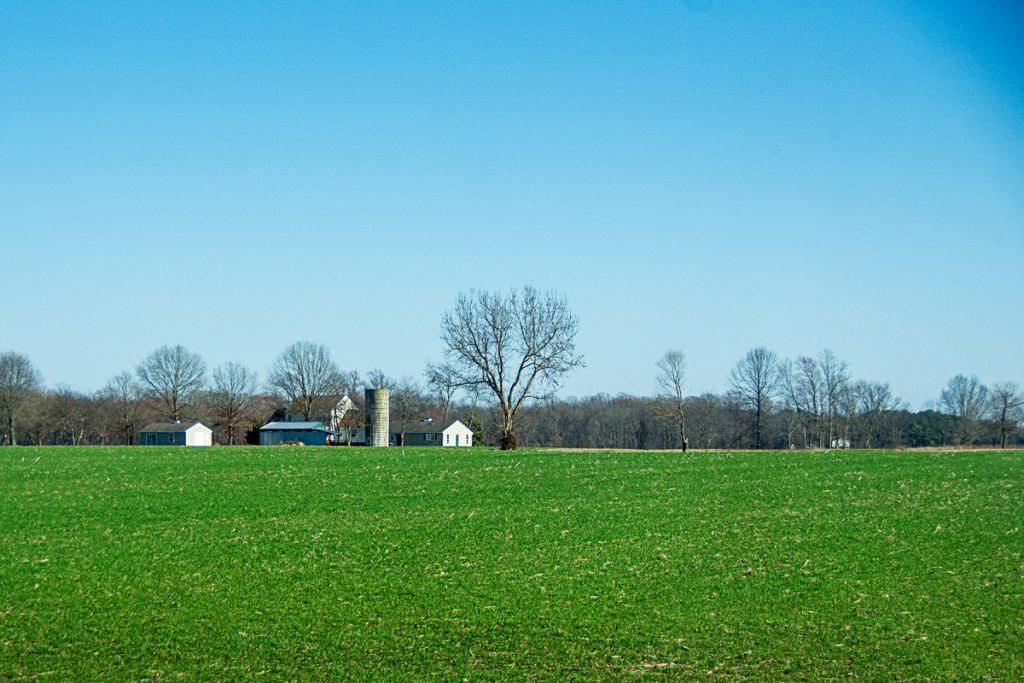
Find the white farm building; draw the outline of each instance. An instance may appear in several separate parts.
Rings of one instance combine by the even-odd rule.
[[[152,423],[141,430],[139,443],[143,445],[176,446],[212,446],[212,430],[199,422],[172,422],[170,423]]]
[[[418,422],[408,424],[403,428],[392,419],[390,431],[390,444],[394,446],[430,446],[453,447],[472,447],[473,431],[458,419],[442,423],[428,419]]]

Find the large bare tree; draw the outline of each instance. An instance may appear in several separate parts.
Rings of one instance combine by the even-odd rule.
[[[730,373],[730,384],[733,390],[747,408],[755,412],[755,447],[759,450],[762,446],[762,430],[763,418],[769,407],[777,386],[779,377],[778,363],[776,354],[763,347],[758,347],[749,351],[736,365]]]
[[[959,373],[948,381],[947,387],[940,393],[940,404],[944,412],[955,417],[958,431],[957,438],[962,445],[970,445],[975,440],[980,421],[984,416],[989,405],[988,398],[988,390],[977,376],[968,377]]]
[[[679,447],[685,452],[688,446],[688,439],[686,433],[686,422],[684,388],[684,381],[686,365],[685,355],[679,350],[669,350],[656,364],[659,370],[656,380],[658,387],[658,396],[669,415],[673,426],[679,437]]]
[[[234,445],[234,436],[237,429],[250,424],[253,418],[253,399],[258,387],[257,374],[239,363],[229,362],[216,368],[212,373],[213,385],[208,397],[209,403],[218,424],[226,430],[227,445]]]
[[[0,355],[0,413],[10,445],[17,445],[16,427],[24,411],[41,387],[41,376],[27,356],[14,352],[6,352]]]
[[[991,412],[992,418],[999,427],[1000,439],[1000,447],[1004,449],[1007,447],[1008,435],[1020,422],[1024,414],[1024,397],[1019,386],[1012,382],[1002,382],[994,385],[991,391]]]
[[[551,396],[558,388],[561,378],[570,371],[583,365],[583,360],[574,347],[579,322],[570,310],[566,299],[553,293],[541,293],[531,287],[525,287],[521,292],[514,289],[507,294],[478,291],[460,294],[454,307],[443,315],[441,337],[447,361],[455,368],[460,385],[486,387],[497,401],[501,417],[501,448],[508,451],[516,448],[516,419],[525,402]]]
[[[182,345],[160,347],[147,356],[137,368],[136,373],[141,384],[152,396],[164,405],[167,418],[176,422],[181,419],[184,411],[192,405],[193,400],[204,386],[207,367],[200,355],[190,351]]]
[[[283,400],[296,407],[306,420],[310,420],[319,412],[328,412],[335,406],[327,404],[343,393],[346,379],[332,358],[330,351],[325,345],[302,341],[293,344],[280,353],[272,364],[268,378],[268,384],[271,390]]]

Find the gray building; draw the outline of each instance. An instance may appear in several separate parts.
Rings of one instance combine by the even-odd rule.
[[[171,446],[212,446],[212,430],[199,422],[174,422],[172,423],[155,423],[148,425],[141,430],[139,444],[144,445]]]
[[[396,446],[429,446],[452,447],[472,447],[473,432],[458,419],[442,423],[427,419],[421,422],[407,423],[403,429],[400,423],[391,422],[390,439],[390,444]]]
[[[279,445],[283,443],[300,443],[313,446],[327,446],[328,436],[333,433],[324,427],[322,422],[279,421],[268,423],[260,428],[260,446],[266,446]]]

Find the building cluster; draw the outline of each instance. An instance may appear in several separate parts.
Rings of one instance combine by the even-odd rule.
[[[387,389],[367,389],[366,394],[366,410],[361,426],[353,426],[352,417],[360,410],[348,396],[342,396],[328,412],[324,421],[307,420],[305,415],[293,409],[278,410],[271,419],[259,429],[259,446],[296,445],[326,446],[331,445],[375,446],[379,447],[404,446],[472,447],[473,443],[473,431],[459,419],[436,421],[430,417],[424,417],[414,422],[400,422],[393,424],[390,418],[389,393]],[[140,445],[154,445],[211,446],[213,430],[199,421],[187,422],[155,423],[147,426],[140,432]]]

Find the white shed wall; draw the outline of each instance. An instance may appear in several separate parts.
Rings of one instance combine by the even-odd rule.
[[[459,421],[450,426],[443,432],[442,443],[444,447],[472,447],[472,430]]]
[[[202,425],[195,425],[186,431],[186,446],[212,446],[212,430]]]

